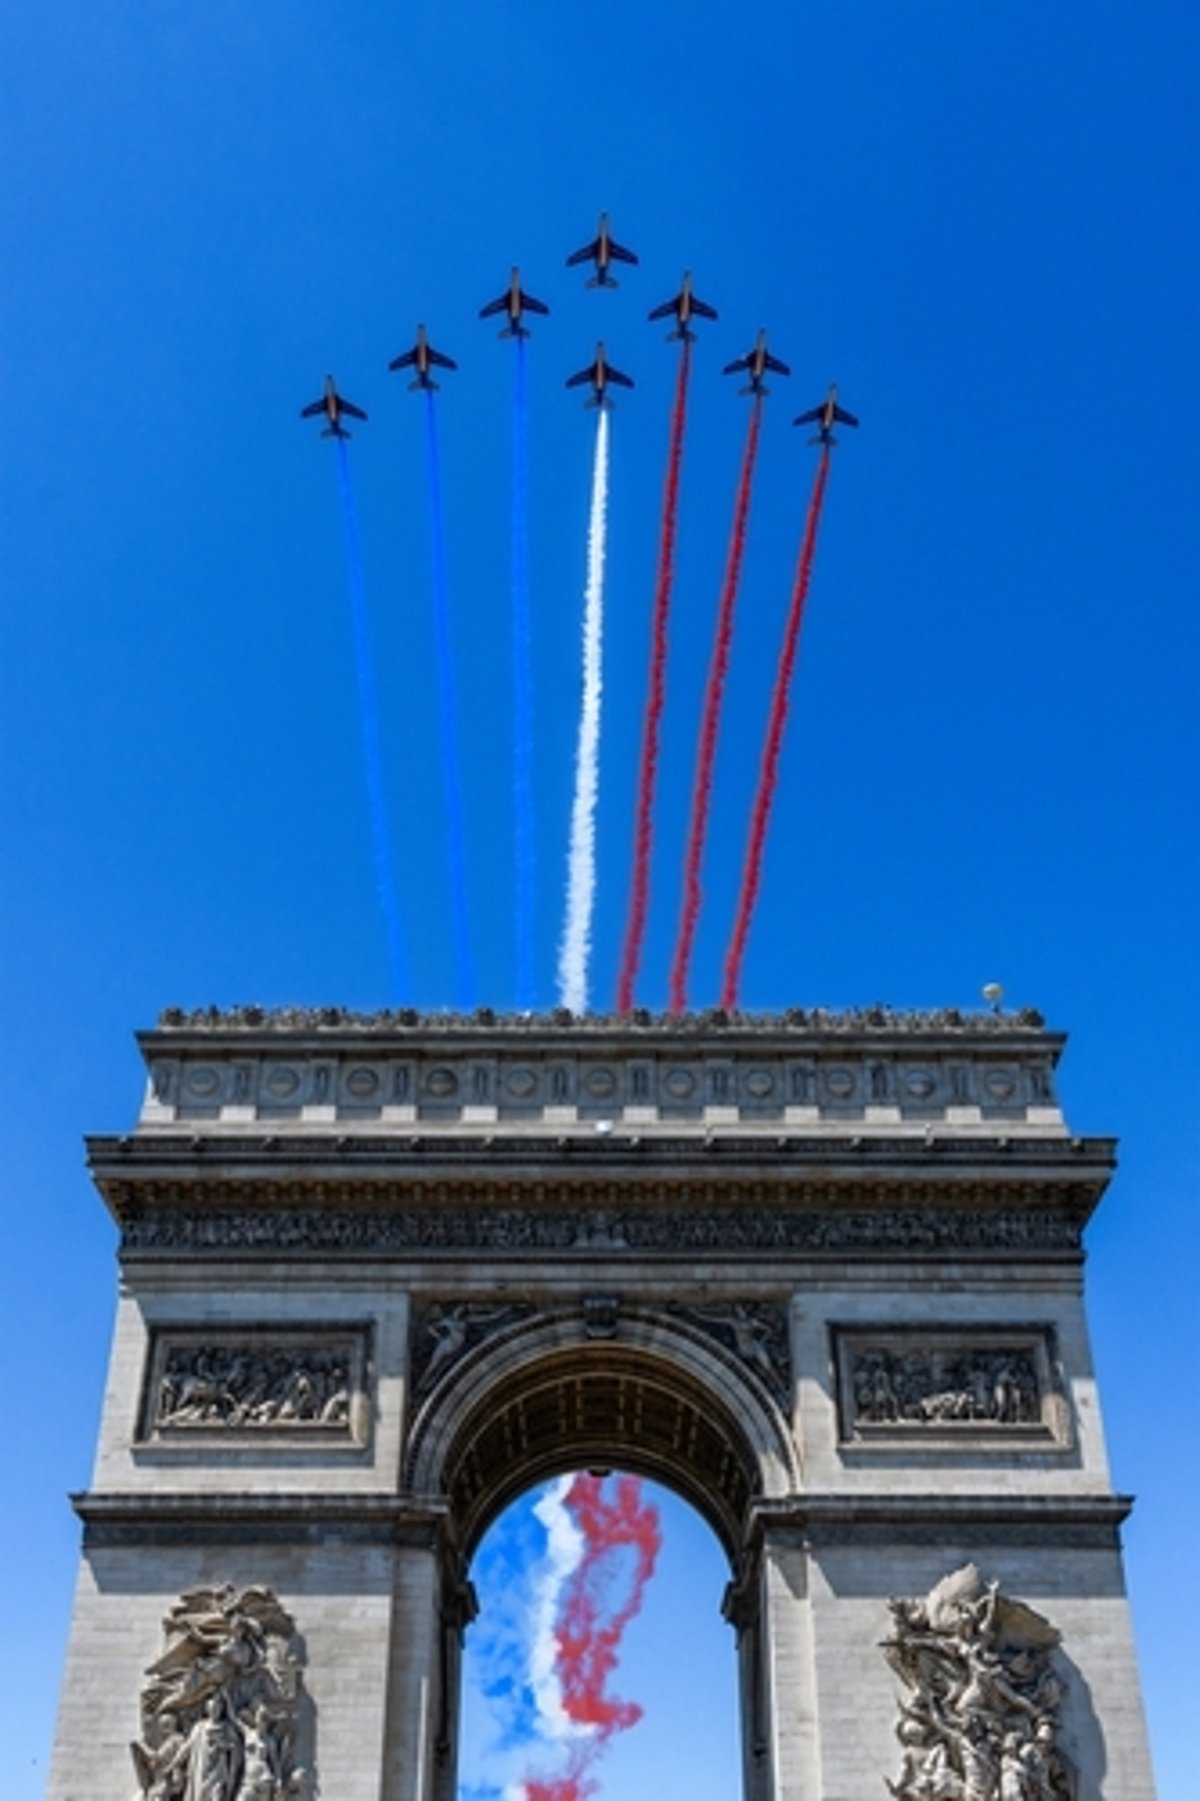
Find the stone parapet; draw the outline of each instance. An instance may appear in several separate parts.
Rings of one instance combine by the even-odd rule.
[[[139,1036],[150,1074],[139,1131],[188,1126],[199,1133],[253,1130],[267,1124],[302,1132],[336,1124],[348,1133],[402,1125],[415,1131],[517,1136],[553,1129],[616,1133],[753,1131],[988,1134],[1002,1128],[1053,1135],[1067,1132],[1053,1082],[1064,1037],[1047,1031],[1037,1013],[963,1015],[954,1009],[907,1015],[876,1007],[838,1014],[815,1010],[752,1018],[716,1014],[622,1019],[477,1015],[423,1017],[405,1010],[362,1016],[335,1009],[266,1011],[251,1007],[228,1013],[167,1011],[156,1030]]]

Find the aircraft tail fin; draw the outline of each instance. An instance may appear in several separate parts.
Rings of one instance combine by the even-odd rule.
[[[411,393],[423,389],[438,390],[439,384],[427,375],[418,378],[408,384],[408,388]]]

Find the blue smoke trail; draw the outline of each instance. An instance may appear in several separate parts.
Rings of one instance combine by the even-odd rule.
[[[338,465],[357,682],[359,696],[363,752],[377,894],[385,926],[394,997],[398,1002],[406,998],[408,988],[407,965],[386,808],[376,689],[370,643],[358,526],[346,441],[340,436],[337,440]]]
[[[535,849],[533,797],[533,686],[528,551],[528,400],[525,338],[518,336],[515,341],[515,369],[513,414],[512,577],[514,721],[514,757],[516,996],[518,1010],[531,1010],[534,998],[534,927]]]
[[[452,909],[459,1008],[465,1011],[473,1008],[475,987],[468,923],[464,817],[457,754],[456,694],[450,632],[445,523],[434,393],[431,388],[426,390],[426,434],[431,526],[431,551],[435,633],[439,678],[443,777],[448,826]]]

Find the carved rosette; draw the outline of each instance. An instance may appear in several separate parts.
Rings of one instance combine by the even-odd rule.
[[[895,1730],[903,1751],[900,1775],[888,1788],[899,1801],[1076,1801],[1075,1772],[1058,1745],[1062,1685],[1051,1656],[1061,1639],[1056,1627],[1024,1603],[1001,1595],[997,1582],[984,1583],[973,1563],[943,1578],[924,1599],[891,1599],[893,1633],[882,1644],[883,1653],[906,1689]]]
[[[309,1772],[298,1764],[297,1739],[307,1708],[294,1620],[268,1588],[224,1586],[186,1591],[164,1620],[165,1650],[147,1669],[141,1699],[141,1738],[130,1747],[144,1801],[301,1801],[313,1791]]]

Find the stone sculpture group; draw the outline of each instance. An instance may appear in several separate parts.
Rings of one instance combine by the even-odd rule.
[[[893,1633],[882,1646],[887,1659],[908,1690],[896,1727],[903,1758],[899,1780],[887,1784],[897,1801],[1077,1801],[1074,1772],[1058,1745],[1059,1709],[1063,1688],[1050,1656],[1061,1640],[1058,1630],[1026,1604],[1001,1596],[997,1582],[983,1583],[975,1564],[968,1564],[939,1582],[924,1600],[892,1599]]]
[[[298,1425],[344,1426],[350,1416],[349,1370],[345,1357],[317,1352],[304,1354],[279,1350],[259,1354],[246,1347],[205,1346],[170,1349],[158,1393],[155,1427],[233,1426],[243,1428]]]
[[[294,1764],[297,1717],[303,1691],[294,1622],[270,1590],[255,1586],[240,1591],[228,1586],[198,1588],[185,1593],[163,1622],[167,1648],[147,1670],[141,1700],[142,1739],[130,1746],[143,1801],[296,1801],[305,1787],[305,1773]]]

